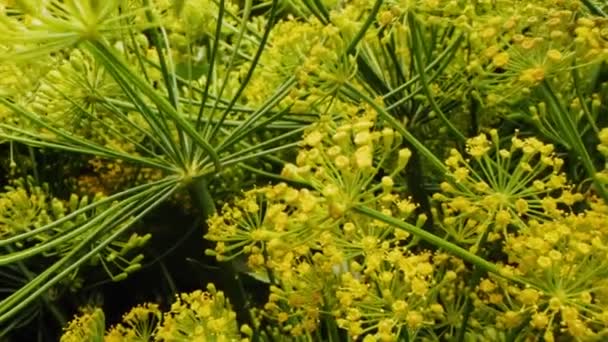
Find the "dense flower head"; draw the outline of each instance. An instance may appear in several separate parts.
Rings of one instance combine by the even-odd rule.
[[[260,65],[246,91],[248,103],[261,103],[275,89],[290,77],[294,76],[298,84],[291,92],[288,98],[284,100],[283,105],[294,105],[294,111],[306,112],[323,100],[335,95],[342,84],[354,77],[356,70],[356,64],[352,58],[344,55],[347,42],[342,36],[340,29],[330,24],[324,25],[315,19],[311,19],[307,22],[301,22],[291,18],[279,22],[273,30],[267,48],[261,58]]]
[[[516,135],[512,138],[509,149],[503,147],[496,130],[492,130],[489,135],[482,134],[467,140],[466,151],[466,158],[454,148],[445,163],[449,170],[448,181],[441,183],[441,193],[436,193],[433,197],[441,206],[440,219],[442,228],[456,241],[476,247],[484,233],[488,232],[490,240],[504,238],[510,226],[519,229],[525,228],[532,219],[541,222],[550,220],[583,199],[581,194],[574,193],[561,169],[564,161],[555,155],[553,145],[544,143],[536,138],[520,138]]]
[[[318,260],[323,258],[322,254],[318,253],[311,256],[303,258],[299,261],[291,255],[285,255],[284,261],[272,260],[269,264],[272,271],[274,283],[270,287],[270,294],[261,314],[277,324],[282,331],[292,336],[304,336],[318,330],[318,323],[324,314],[335,306],[335,288],[337,281],[337,277],[334,271],[339,271],[339,266],[327,267],[323,266],[324,261]]]
[[[350,336],[365,341],[400,341],[406,336],[415,339],[433,336],[433,330],[439,326],[450,326],[456,322],[450,322],[449,313],[443,305],[451,305],[443,300],[450,296],[449,291],[454,291],[460,282],[457,274],[465,270],[462,262],[445,254],[425,251],[414,253],[402,248],[394,248],[375,253],[368,258],[370,262],[361,266],[356,274],[346,273],[342,275],[336,296],[340,304],[337,315],[339,326],[347,331]]]
[[[337,219],[346,215],[350,207],[359,204],[375,204],[398,215],[409,216],[416,207],[408,199],[400,197],[396,192],[395,178],[406,166],[411,156],[411,151],[400,146],[401,138],[393,129],[376,125],[376,113],[368,108],[362,108],[362,113],[352,112],[346,114],[343,119],[322,118],[318,124],[312,126],[302,139],[301,147],[294,164],[287,164],[282,171],[283,176],[310,184],[314,189],[323,194],[329,206],[330,216]],[[379,177],[379,173],[385,176]]]
[[[287,164],[282,172],[284,176],[307,185],[299,190],[284,183],[250,190],[234,202],[224,205],[222,211],[208,220],[209,230],[205,237],[216,243],[215,248],[207,252],[222,260],[230,260],[242,255],[247,261],[248,273],[271,284],[271,293],[262,314],[278,323],[283,331],[296,337],[317,330],[321,313],[330,313],[341,316],[343,304],[339,300],[344,277],[360,278],[369,287],[377,281],[376,274],[394,266],[411,267],[418,262],[426,262],[431,271],[418,279],[407,279],[423,297],[427,294],[423,289],[432,287],[432,267],[429,253],[414,254],[407,247],[415,244],[409,233],[354,211],[353,207],[362,204],[376,208],[386,215],[401,219],[415,219],[416,226],[421,227],[426,221],[426,215],[415,216],[416,204],[399,194],[395,180],[407,164],[411,155],[408,149],[400,148],[400,140],[393,130],[376,125],[375,115],[369,110],[345,114],[343,119],[324,118],[303,136],[295,164]],[[415,320],[417,314],[412,312],[410,319]],[[386,258],[392,259],[392,264],[386,264]],[[409,275],[410,269],[402,271]]]
[[[157,304],[145,303],[134,307],[122,316],[122,322],[105,331],[105,316],[101,308],[84,309],[82,314],[76,316],[66,327],[60,342],[102,341],[111,342],[145,342],[160,341],[167,342],[190,341],[196,342],[213,341],[221,342],[250,341],[246,336],[251,335],[251,329],[246,326],[238,327],[235,314],[223,292],[217,290],[213,284],[208,284],[207,291],[198,290],[188,293],[179,294],[168,312],[162,312]]]
[[[481,96],[480,100],[490,107],[502,102],[515,103],[524,99],[535,86],[546,80],[560,80],[556,83],[565,86],[569,81],[569,73],[574,68],[582,68],[588,63],[593,63],[606,59],[606,41],[599,36],[603,21],[599,18],[580,18],[580,13],[584,7],[577,1],[567,1],[551,2],[545,1],[527,2],[499,1],[494,8],[489,9],[483,16],[469,15],[468,21],[461,21],[459,27],[470,31],[471,43],[471,56],[466,69],[474,75],[472,82]]]
[[[110,342],[148,342],[152,341],[162,314],[157,304],[145,303],[134,307],[127,313],[123,315],[122,324],[118,324],[110,329],[106,334],[103,341]]]
[[[497,328],[505,330],[521,327],[527,336],[543,336],[545,341],[554,341],[559,336],[584,340],[600,340],[606,336],[608,287],[606,280],[608,273],[608,265],[606,255],[608,239],[608,206],[596,198],[590,198],[590,208],[578,214],[572,213],[554,216],[554,220],[541,222],[534,221],[529,224],[529,228],[510,234],[506,237],[504,251],[508,257],[506,265],[511,272],[526,280],[529,285],[523,286],[513,284],[496,277],[492,277],[482,280],[479,284],[475,303],[481,316],[492,317]]]
[[[103,335],[105,330],[105,316],[103,312],[100,308],[85,308],[82,313],[69,322],[67,326],[64,328],[64,332],[59,342],[70,342],[93,341],[97,341],[103,339]]]
[[[37,227],[42,226],[52,221],[51,213],[49,211],[52,200],[48,194],[48,186],[39,187],[33,184],[33,179],[17,181],[13,186],[8,186],[0,195],[0,237],[7,238],[28,231]]]
[[[183,341],[183,340],[200,342],[207,341],[227,342],[240,340],[239,327],[236,320],[236,314],[231,310],[229,302],[222,291],[217,291],[214,285],[209,284],[206,291],[197,290],[193,292],[180,294],[172,305],[171,310],[163,315],[162,322],[156,333],[156,341]]]

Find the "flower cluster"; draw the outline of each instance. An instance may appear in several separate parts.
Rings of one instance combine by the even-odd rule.
[[[366,259],[366,263],[355,268],[358,274],[348,273],[342,274],[336,296],[340,304],[337,310],[338,323],[352,338],[364,337],[362,341],[397,341],[405,339],[423,339],[437,340],[438,327],[445,329],[447,334],[458,326],[450,306],[458,289],[462,287],[462,274],[465,270],[464,264],[459,260],[446,254],[424,251],[416,253],[400,248],[386,248],[378,247]]]
[[[112,327],[104,337],[104,341],[109,342],[118,342],[135,341],[148,342],[152,341],[153,336],[157,329],[157,326],[163,316],[157,304],[146,303],[133,307],[128,313],[124,314],[122,319],[123,323]]]
[[[606,58],[606,39],[601,37],[602,20],[579,17],[578,12],[581,6],[578,1],[540,1],[516,5],[511,1],[504,1],[491,8],[487,8],[484,15],[474,15],[469,11],[467,20],[460,20],[459,26],[470,32],[472,51],[467,68],[475,77],[472,82],[482,96],[482,101],[491,106],[501,102],[515,103],[531,93],[532,88],[545,80],[552,80],[565,87],[570,81],[569,74],[575,61],[577,69]]]
[[[378,126],[373,111],[363,109],[362,113],[348,113],[342,120],[327,118],[311,128],[304,136],[295,164],[286,164],[282,175],[309,186],[298,190],[284,183],[248,191],[233,203],[224,205],[222,211],[208,220],[209,229],[205,237],[216,243],[214,250],[207,251],[221,260],[230,260],[242,255],[246,257],[249,273],[270,283],[271,293],[262,315],[275,320],[291,336],[305,335],[318,329],[318,321],[328,313],[347,325],[344,301],[351,296],[351,304],[358,303],[364,307],[376,297],[353,297],[348,294],[353,281],[360,279],[363,287],[376,288],[381,278],[391,272],[395,272],[394,300],[410,291],[418,291],[419,299],[413,297],[411,318],[417,315],[427,323],[431,319],[427,314],[439,294],[426,298],[427,291],[435,282],[430,253],[409,251],[410,237],[408,233],[354,211],[355,206],[364,205],[376,208],[386,215],[405,220],[415,218],[415,224],[420,227],[427,220],[424,215],[415,216],[416,205],[409,199],[400,196],[394,180],[407,164],[411,154],[409,150],[400,147],[400,140],[392,129]],[[380,329],[377,322],[355,322],[362,330],[352,330],[352,336],[369,334],[398,333]],[[414,264],[427,262],[428,267],[417,276]],[[437,270],[442,269],[441,262],[436,261]],[[435,304],[434,308],[437,317],[439,309]],[[436,256],[437,260],[447,258]]]
[[[96,341],[103,338],[105,327],[105,316],[102,310],[98,308],[85,308],[81,314],[77,316],[71,321],[68,324],[64,329],[64,333],[61,337],[60,342],[71,342],[92,341]]]
[[[171,306],[171,311],[164,314],[162,324],[156,333],[156,339],[162,341],[178,341],[182,340],[197,341],[238,341],[240,338],[239,328],[236,321],[236,315],[230,308],[229,302],[221,291],[216,291],[214,284],[208,284],[206,292],[198,290],[191,293],[181,294]],[[248,329],[244,327],[244,332]]]
[[[600,340],[607,337],[608,309],[606,300],[608,292],[606,252],[608,244],[608,206],[602,201],[592,197],[589,202],[590,208],[579,214],[572,213],[555,216],[552,221],[531,221],[528,228],[508,235],[505,240],[504,251],[508,258],[506,266],[510,273],[515,274],[525,279],[528,285],[519,286],[495,277],[485,278],[479,285],[475,297],[476,313],[486,318],[491,317],[496,327],[501,330],[520,329],[527,336],[541,336],[546,341],[554,341],[561,337],[569,339],[576,338],[582,340]]]
[[[223,293],[216,290],[214,284],[209,284],[206,292],[198,290],[193,292],[180,294],[172,305],[170,311],[162,313],[157,304],[148,303],[136,306],[123,316],[122,323],[113,327],[106,332],[104,312],[99,308],[91,309],[76,317],[68,324],[60,342],[93,341],[122,342],[142,342],[161,341],[166,342],[189,341],[215,341],[219,342],[250,341],[246,336],[250,336],[251,329],[245,326],[238,328],[236,317]]]
[[[315,18],[303,23],[293,19],[280,22],[273,30],[271,38],[260,62],[261,66],[257,69],[253,79],[246,91],[247,101],[253,103],[260,103],[271,95],[273,90],[290,77],[295,76],[298,85],[293,88],[283,105],[294,105],[294,112],[305,112],[319,105],[324,99],[335,96],[340,86],[353,77],[356,71],[356,63],[352,58],[344,55],[347,42],[342,36],[340,29],[330,24],[325,26]]]
[[[488,239],[492,241],[506,237],[509,227],[520,229],[526,227],[529,221],[534,220],[541,222],[548,221],[583,199],[582,195],[574,193],[565,176],[561,171],[564,161],[556,156],[553,145],[546,144],[535,138],[521,138],[514,136],[511,140],[509,149],[502,147],[497,131],[492,129],[488,135],[483,134],[467,140],[466,150],[467,158],[454,149],[450,152],[450,156],[445,163],[449,170],[448,181],[441,183],[441,192],[434,194],[433,199],[440,204],[440,210],[436,212],[441,226],[455,242],[478,248],[484,234],[488,234]]]

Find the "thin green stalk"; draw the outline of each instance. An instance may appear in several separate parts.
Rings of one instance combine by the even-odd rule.
[[[296,84],[295,77],[288,78],[262,106],[238,127],[231,131],[224,141],[217,147],[217,151],[222,151],[233,144],[241,140],[247,134],[251,131],[254,123],[259,120],[285,97],[288,95],[292,87]],[[278,118],[287,112],[279,112],[272,116]],[[220,122],[215,127],[219,128]]]
[[[581,0],[581,1],[590,11],[593,14],[605,17],[608,17],[608,13],[607,15],[600,7],[590,0]]]
[[[410,19],[411,35],[413,46],[414,66],[418,73],[422,85],[422,89],[433,110],[439,117],[444,124],[448,129],[460,142],[464,142],[466,138],[451,122],[445,115],[437,103],[431,90],[425,72],[425,68],[423,67],[422,44],[423,38],[420,31],[414,14],[410,13]]]
[[[205,132],[209,124],[213,121],[212,119],[221,102],[220,100],[229,82],[229,78],[232,76],[233,67],[238,55],[246,29],[246,25],[251,13],[252,0],[245,0],[245,4],[239,32],[234,47],[233,53],[230,58],[227,68],[218,93],[217,94],[210,112],[211,114],[209,119],[205,123]],[[197,119],[197,127],[199,127],[199,122],[201,118],[201,113],[202,113],[207,101],[205,99],[208,94],[206,90],[200,105],[198,118]],[[220,32],[219,23],[218,19],[218,29],[215,36],[219,36]],[[207,79],[210,80],[211,75],[210,73]],[[222,7],[224,0],[221,0]],[[209,80],[206,84],[210,84]],[[213,63],[211,65],[213,68]]]
[[[152,196],[148,196],[145,200],[137,204],[129,210],[119,212],[111,224],[103,225],[93,231],[60,260],[48,268],[25,286],[0,302],[0,323],[4,323],[13,316],[19,312],[57,283],[74,272],[79,267],[85,262],[97,254],[119,236],[131,228],[132,224],[144,216],[177,190],[177,185],[163,189],[158,193]],[[90,247],[90,243],[101,234],[120,225],[109,237],[98,243],[88,252],[76,260],[72,259]],[[59,272],[54,277],[50,278],[55,272]],[[122,222],[119,219],[129,218]]]
[[[464,38],[463,34],[460,33],[445,50],[444,50],[432,61],[426,65],[423,71],[426,75],[438,65],[434,73],[429,76],[427,80],[427,83],[435,80],[443,71],[447,67],[458,50],[459,47]],[[410,77],[408,81],[400,85],[384,95],[385,98],[389,98],[394,96],[399,92],[413,85],[421,79],[418,71],[414,76]],[[409,92],[407,96],[391,103],[387,108],[388,112],[405,102],[419,93],[423,89],[419,88]],[[411,64],[415,66],[415,63]]]
[[[303,127],[301,128],[292,130],[267,140],[259,144],[251,145],[244,146],[244,149],[240,149],[236,152],[230,155],[230,158],[238,157],[263,148],[267,146],[271,146],[275,143],[281,142],[283,140],[291,137],[300,135],[307,127]]]
[[[94,42],[86,45],[87,49],[110,70],[118,77],[139,90],[159,107],[159,111],[167,115],[171,118],[173,123],[182,130],[207,153],[214,164],[216,170],[220,170],[221,166],[216,152],[206,139],[199,135],[198,131],[163,97],[148,83],[143,80],[136,74],[122,61],[115,54],[105,43]]]
[[[364,206],[356,206],[351,209],[357,212],[404,230],[419,238],[428,242],[437,247],[474,265],[478,268],[515,282],[526,284],[525,280],[517,277],[504,275],[500,270],[497,265],[488,261],[461,247],[443,239],[427,231],[401,220],[385,215],[378,211]]]
[[[608,192],[601,181],[597,178],[597,171],[585,146],[577,130],[572,118],[566,109],[556,96],[550,85],[547,81],[544,81],[540,88],[543,95],[546,99],[548,105],[554,115],[560,130],[560,132],[572,147],[577,156],[582,162],[588,176],[592,178],[597,191],[604,200],[604,201],[608,202]]]
[[[323,13],[321,11],[316,5],[313,0],[302,0],[302,1],[304,5],[323,25],[327,25],[329,22],[329,17]]]
[[[471,314],[474,308],[470,296],[465,296],[464,310],[463,314],[462,321],[458,334],[457,341],[460,342],[465,342],[465,337],[466,331]],[[478,284],[481,278],[486,272],[482,269],[475,266],[473,269],[473,273],[467,285],[468,289],[473,293],[474,289]],[[479,245],[483,247],[486,243],[488,234],[488,230],[487,229],[482,236]]]
[[[129,79],[122,76],[117,68],[113,68],[108,71],[115,81],[121,88],[126,96],[133,104],[137,110],[148,124],[153,132],[162,142],[159,146],[166,156],[172,160],[174,164],[182,168],[185,168],[185,159],[178,146],[173,140],[172,132],[169,121],[164,118],[163,112],[158,104],[155,106],[159,109],[155,112],[151,108],[138,89],[134,88]]]
[[[53,315],[59,326],[63,327],[67,323],[67,319],[61,309],[50,299],[48,295],[43,295],[42,299],[44,303],[48,309]],[[21,271],[29,282],[34,278],[34,273],[29,270],[23,261],[18,261],[17,266]],[[14,251],[11,247],[7,247],[10,254]]]
[[[585,100],[586,100],[582,93],[580,76],[577,69],[573,68],[571,73],[572,73],[573,82],[574,88],[580,104],[589,124],[593,130],[596,135],[600,131],[595,121],[597,120],[593,117]]]
[[[373,7],[372,7],[371,11],[367,16],[367,18],[355,36],[351,41],[345,51],[345,55],[349,55],[355,52],[357,46],[366,33],[369,28],[376,20],[377,15],[382,4],[383,4],[383,0],[376,0]]]
[[[231,165],[235,165],[248,160],[253,159],[274,153],[280,151],[298,147],[300,142],[292,142],[294,143],[285,144],[271,149],[260,151],[256,153],[245,156],[238,157],[234,158],[233,156],[228,156],[221,159],[223,164],[223,165],[227,166]]]
[[[215,69],[217,53],[219,48],[219,44],[223,19],[225,11],[225,0],[220,0],[218,5],[219,9],[218,17],[216,20],[216,26],[212,44],[210,58],[208,62],[209,67],[207,73],[203,94],[197,115],[196,128],[200,128],[202,113],[203,115],[204,104],[207,103],[210,87],[215,82],[213,77]],[[206,133],[209,128],[209,121],[206,121],[203,130],[203,136],[206,136]],[[215,96],[221,97],[221,92]],[[212,108],[211,113],[212,117],[214,112]],[[225,73],[228,75],[230,69]],[[216,99],[215,103],[217,103]]]
[[[227,107],[218,123],[212,129],[208,137],[211,138],[215,136],[224,120],[225,120],[232,108],[236,103],[253,75],[263,51],[264,50],[274,24],[278,10],[278,0],[272,0],[272,5],[265,30],[253,60],[251,63],[249,68],[239,87],[228,104]]]
[[[164,29],[161,27],[159,28],[153,28],[149,30],[152,42],[156,50],[164,80],[170,103],[178,110],[178,95],[177,85],[173,71],[173,65],[170,65],[171,69],[170,71],[163,51],[163,47],[170,51],[167,40],[159,35],[159,30]],[[151,9],[150,0],[142,0],[147,9],[145,12],[146,18],[149,22],[153,23],[157,21]],[[171,59],[170,53],[169,53],[167,58]]]
[[[102,155],[148,165],[165,169],[169,167],[153,160],[112,150],[87,140],[76,137],[69,133],[57,128],[41,119],[36,114],[29,111],[24,108],[13,103],[4,97],[0,97],[0,104],[4,105],[16,113],[27,118],[37,125],[39,125],[74,145],[71,147],[73,151],[85,153]],[[41,139],[40,134],[35,133],[5,124],[0,124],[1,128],[20,133],[22,135],[28,135],[37,140]],[[9,135],[0,130],[0,137],[4,136],[10,140],[27,140],[21,137]],[[59,143],[57,146],[61,146]]]
[[[38,168],[38,164],[36,160],[36,156],[33,147],[29,146],[28,147],[28,151],[30,159],[30,161],[32,164],[32,171],[34,179],[36,183],[40,183],[40,180]]]

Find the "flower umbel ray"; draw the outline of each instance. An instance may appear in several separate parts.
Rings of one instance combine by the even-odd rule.
[[[144,5],[136,8],[129,8],[127,0],[69,0],[65,1],[51,0],[17,0],[14,5],[0,5],[0,39],[3,43],[15,47],[12,51],[2,54],[0,60],[11,60],[15,58],[31,58],[44,55],[74,45],[83,40],[100,40],[104,37],[112,36],[131,26],[138,26],[142,29],[155,25],[149,22],[142,24],[140,20],[136,24],[135,17],[142,16],[147,9]]]

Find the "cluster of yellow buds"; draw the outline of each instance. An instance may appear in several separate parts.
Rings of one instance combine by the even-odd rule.
[[[585,340],[600,340],[606,337],[608,320],[608,308],[607,304],[608,284],[606,280],[608,241],[608,206],[601,200],[591,197],[588,209],[578,214],[570,213],[556,216],[550,221],[532,221],[526,229],[511,233],[506,237],[503,251],[508,256],[504,271],[516,275],[527,281],[529,285],[523,286],[514,284],[497,277],[491,277],[481,281],[475,295],[476,314],[491,319],[487,324],[494,324],[499,330],[520,329],[523,335],[542,337],[546,341],[556,341],[558,335]]]
[[[207,291],[196,290],[190,293],[183,293],[177,296],[175,301],[171,306],[170,311],[163,313],[157,304],[147,303],[133,307],[130,311],[123,315],[122,323],[116,325],[106,331],[104,312],[99,308],[85,308],[82,314],[76,316],[66,327],[60,342],[103,341],[111,342],[160,341],[168,342],[183,341],[191,341],[244,342],[249,341],[252,334],[251,328],[245,325],[239,328],[237,324],[236,317],[222,291],[217,291],[213,284],[208,284]]]
[[[482,236],[487,233],[490,241],[504,238],[509,228],[524,229],[531,220],[549,221],[584,198],[581,194],[573,193],[565,175],[560,171],[564,161],[556,156],[553,145],[544,143],[535,138],[526,138],[512,137],[509,148],[504,148],[496,130],[491,130],[489,135],[483,134],[467,140],[466,158],[454,149],[445,163],[449,170],[448,181],[441,183],[441,192],[434,194],[433,199],[441,205],[440,211],[436,211],[438,221],[451,238],[476,250],[479,246]]]

